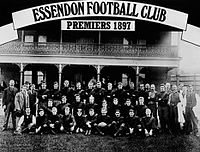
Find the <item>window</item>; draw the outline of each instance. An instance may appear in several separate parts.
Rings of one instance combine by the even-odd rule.
[[[32,35],[25,35],[25,39],[23,40],[27,43],[25,43],[26,46],[30,46],[34,44],[33,41],[34,43],[34,36]]]
[[[34,42],[34,36],[32,35],[25,35],[25,42]]]
[[[38,38],[38,45],[42,46],[40,45],[45,46],[46,46],[47,38],[47,36],[41,35],[39,35]]]
[[[146,40],[138,40],[137,43],[139,45],[146,45]]]
[[[127,86],[128,84],[128,75],[126,74],[122,74],[122,80],[123,86]]]
[[[28,81],[28,82],[32,83],[32,71],[25,71],[24,74],[24,82]]]
[[[37,82],[39,83],[44,80],[44,73],[42,71],[38,71],[37,74]]]

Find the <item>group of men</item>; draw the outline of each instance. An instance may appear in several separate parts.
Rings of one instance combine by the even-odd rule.
[[[27,82],[21,88],[19,93],[14,86],[14,81],[10,80],[9,87],[4,90],[2,101],[5,112],[5,117],[4,130],[7,130],[9,115],[12,114],[12,119],[14,134],[20,134],[25,132],[37,134],[48,134],[65,133],[69,134],[76,133],[83,133],[86,135],[95,134],[117,136],[126,136],[130,135],[139,136],[153,136],[159,133],[167,133],[176,135],[182,133],[189,134],[193,133],[197,136],[198,132],[198,121],[193,111],[193,107],[195,107],[197,103],[196,95],[191,86],[181,86],[171,85],[168,83],[160,85],[160,90],[156,92],[156,88],[154,84],[140,84],[138,90],[136,90],[133,82],[129,82],[129,87],[124,88],[122,82],[118,82],[117,88],[113,88],[113,86],[110,82],[103,86],[100,81],[96,82],[90,81],[87,88],[83,88],[80,82],[77,83],[75,87],[70,87],[69,81],[65,79],[63,88],[60,91],[58,82],[54,82],[53,89],[49,90],[47,87],[46,82],[42,82],[40,87],[37,91],[34,86]]]

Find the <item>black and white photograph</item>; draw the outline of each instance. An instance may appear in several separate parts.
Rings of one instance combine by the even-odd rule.
[[[200,6],[198,1],[190,0],[76,0],[72,1],[64,0],[1,0],[0,11],[0,152],[72,152],[194,152],[200,152]]]

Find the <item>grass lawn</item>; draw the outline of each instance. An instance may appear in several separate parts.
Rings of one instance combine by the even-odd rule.
[[[27,151],[39,151],[37,152],[46,151],[86,151],[84,152],[93,151],[122,151],[131,152],[136,151],[140,152],[145,151],[151,151],[155,152],[159,151],[163,152],[176,151],[181,152],[196,151],[200,151],[200,139],[194,136],[183,136],[175,137],[164,135],[157,137],[151,137],[143,139],[139,138],[133,139],[135,138],[122,137],[114,138],[107,136],[103,137],[94,135],[88,136],[81,134],[65,135],[67,134],[51,135],[29,135],[13,136],[11,131],[1,132],[0,139],[0,152],[7,151],[20,151],[18,152]]]

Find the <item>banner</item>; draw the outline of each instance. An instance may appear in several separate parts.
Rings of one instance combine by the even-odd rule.
[[[125,31],[135,31],[135,21],[123,21],[99,20],[62,20],[61,23],[61,30],[79,30],[84,31],[82,30],[91,31]]]
[[[3,44],[13,40],[18,39],[18,37],[17,30],[14,30],[13,25],[13,23],[11,23],[6,25],[5,25],[1,27],[0,28],[0,44]]]
[[[162,24],[171,26],[180,29],[185,30],[187,22],[188,14],[171,9],[153,5],[142,3],[125,1],[107,0],[109,1],[100,0],[96,1],[90,0],[86,0],[84,1],[74,1],[54,3],[30,8],[16,12],[12,13],[14,28],[17,29],[27,26],[48,21],[71,18],[80,17],[116,17],[143,20]]]
[[[189,24],[187,24],[187,30],[185,31],[183,31],[182,36],[182,40],[192,43],[198,46],[200,46],[200,28],[197,27]]]

